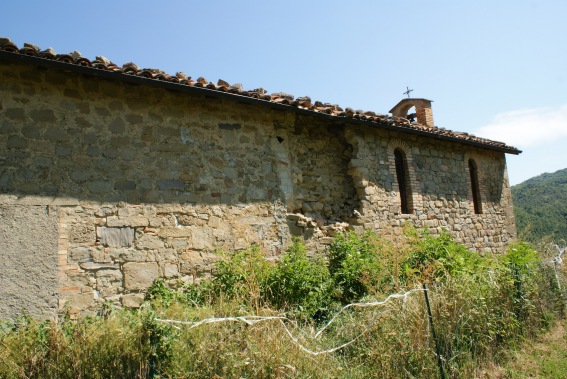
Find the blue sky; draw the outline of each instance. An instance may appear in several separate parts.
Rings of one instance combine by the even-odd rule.
[[[59,54],[77,50],[90,59],[103,55],[120,65],[131,61],[144,68],[159,68],[171,74],[181,70],[194,78],[203,76],[212,82],[222,78],[230,83],[241,82],[246,90],[264,86],[270,93],[280,91],[353,108],[385,113],[401,99],[407,85],[413,89],[412,96],[432,99],[435,125],[505,142],[524,151],[520,156],[507,156],[510,182],[516,184],[544,172],[551,172],[567,167],[567,0],[478,0],[473,2],[408,0],[390,1],[289,0],[282,2],[264,0],[106,1],[54,1],[4,0],[0,8],[0,36],[11,38],[19,47],[29,41],[42,48],[53,47]]]

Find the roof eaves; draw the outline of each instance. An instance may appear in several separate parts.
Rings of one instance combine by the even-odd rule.
[[[309,97],[302,97],[295,99],[292,95],[281,93],[268,94],[263,88],[247,91],[243,90],[240,84],[231,85],[220,79],[217,84],[200,77],[196,81],[182,73],[177,73],[174,77],[158,69],[141,69],[131,62],[120,67],[104,57],[97,57],[93,62],[81,56],[79,52],[73,52],[69,54],[57,54],[51,49],[41,51],[35,45],[25,44],[21,50],[7,38],[0,38],[0,59],[37,65],[63,71],[70,71],[101,78],[126,82],[133,84],[158,86],[169,90],[232,99],[243,103],[256,104],[282,110],[291,110],[304,114],[315,115],[333,120],[365,125],[371,127],[379,127],[423,136],[496,150],[512,154],[520,154],[520,150],[500,142],[477,137],[472,135],[439,128],[432,129],[405,119],[347,108],[343,109],[336,104],[322,103],[317,101],[313,103]]]

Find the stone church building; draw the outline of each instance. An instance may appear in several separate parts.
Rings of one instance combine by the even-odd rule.
[[[504,154],[520,154],[519,150],[503,143],[436,127],[429,99],[403,99],[386,115],[354,110],[282,93],[267,93],[265,89],[243,90],[242,85],[191,78],[181,72],[173,76],[156,69],[141,69],[131,62],[120,67],[103,57],[90,60],[77,53],[61,54],[26,44],[21,48],[5,38],[0,39],[0,257],[4,266],[0,278],[0,316],[13,317],[24,308],[35,314],[52,314],[67,307],[83,312],[94,309],[106,300],[129,307],[140,305],[144,291],[157,276],[191,281],[207,273],[216,257],[214,250],[236,250],[258,243],[269,257],[277,256],[294,236],[302,236],[313,249],[323,250],[338,231],[369,229],[398,236],[406,223],[438,233],[445,228],[456,240],[479,252],[496,252],[504,248],[516,233]]]

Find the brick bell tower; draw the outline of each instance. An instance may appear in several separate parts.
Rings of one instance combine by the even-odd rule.
[[[395,106],[389,111],[393,116],[397,117],[406,118],[412,120],[416,118],[417,123],[427,126],[429,128],[435,128],[432,110],[431,105],[432,101],[427,99],[419,98],[408,98],[402,100]],[[413,107],[415,107],[415,114],[408,115],[408,111]]]

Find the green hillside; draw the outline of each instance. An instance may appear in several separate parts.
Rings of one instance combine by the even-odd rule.
[[[527,180],[517,185],[512,187],[512,191],[518,234],[521,237],[532,242],[537,242],[543,237],[550,236],[555,242],[567,241],[567,168],[551,173],[545,173]]]

